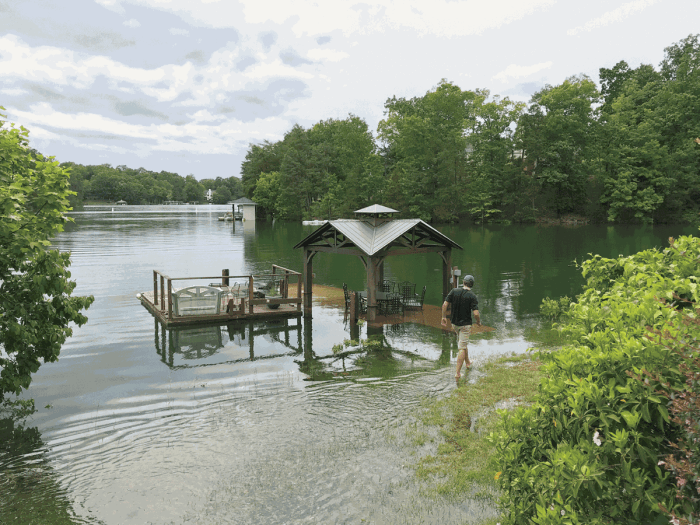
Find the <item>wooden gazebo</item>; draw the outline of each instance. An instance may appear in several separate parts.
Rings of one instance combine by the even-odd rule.
[[[296,245],[294,249],[303,247],[304,315],[310,317],[312,305],[312,259],[318,252],[350,255],[354,255],[360,258],[367,272],[367,321],[374,321],[377,310],[377,290],[383,279],[383,264],[386,257],[390,256],[437,252],[442,260],[442,279],[443,297],[447,295],[451,288],[451,253],[453,248],[462,249],[459,245],[420,219],[392,219],[392,215],[398,211],[377,204],[355,211],[357,219],[341,219],[328,221]]]

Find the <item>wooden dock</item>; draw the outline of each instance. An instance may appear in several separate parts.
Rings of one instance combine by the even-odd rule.
[[[221,276],[207,277],[178,277],[172,278],[158,271],[153,271],[153,290],[140,293],[136,296],[146,308],[166,327],[225,323],[235,320],[262,320],[276,318],[290,318],[302,316],[301,274],[274,264],[269,274],[234,276],[228,275],[228,270],[223,270]],[[205,308],[187,308],[182,310],[194,311],[201,310],[205,312],[192,315],[177,311],[176,296],[188,288],[174,288],[173,281],[209,281],[220,278],[220,282],[200,287],[220,292],[217,299],[206,299],[211,304]],[[289,296],[290,285],[297,290],[294,298]],[[272,283],[271,287],[265,288],[260,283]],[[236,281],[238,286],[230,286],[231,281]],[[241,282],[245,285],[242,294],[240,286]],[[210,312],[212,309],[219,313]]]

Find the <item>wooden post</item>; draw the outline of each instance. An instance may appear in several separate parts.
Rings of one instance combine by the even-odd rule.
[[[351,327],[357,323],[357,296],[356,292],[350,293],[349,315],[349,319]]]
[[[157,307],[158,301],[158,275],[156,270],[153,270],[153,284],[154,296],[153,303],[154,307]]]
[[[160,277],[160,288],[161,294],[160,292],[161,307],[161,311],[165,311],[165,291],[164,278],[162,274]],[[155,303],[154,306],[156,306]]]
[[[302,277],[301,275],[297,275],[297,299],[301,299],[302,297]],[[302,303],[300,302],[298,303],[297,304],[297,311],[301,311],[302,307]]]
[[[382,260],[378,265],[377,280],[379,290],[383,286],[384,276],[384,261],[382,258]]]
[[[222,286],[229,286],[229,278],[228,280],[229,273],[229,269],[222,269]]]
[[[367,321],[371,322],[376,319],[377,307],[377,270],[377,262],[374,256],[369,256],[367,263]]]
[[[312,260],[316,253],[316,252],[306,249],[305,249],[303,253],[304,260],[303,263],[304,292],[304,317],[312,317],[312,297],[313,289],[312,291],[313,271],[313,265]]]
[[[288,298],[289,275],[289,271],[285,271],[284,286],[284,291],[282,295],[284,298]]]
[[[442,268],[442,289],[443,287],[442,294],[443,292],[442,300],[444,301],[451,289],[450,284],[451,279],[450,272],[452,260],[451,259],[451,248],[449,248],[440,254],[443,261]]]
[[[168,309],[168,320],[172,320],[173,316],[173,312],[172,291],[172,282],[170,278],[168,278],[167,283],[167,287]]]
[[[254,280],[252,275],[250,276],[249,277],[249,313],[252,315],[254,312],[254,306],[252,302],[252,301],[254,297]]]

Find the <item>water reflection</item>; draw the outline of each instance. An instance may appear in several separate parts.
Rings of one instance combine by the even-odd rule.
[[[174,370],[178,369],[255,361],[257,359],[269,359],[300,354],[302,350],[301,338],[302,328],[301,318],[295,319],[278,319],[261,322],[249,321],[239,321],[221,325],[167,328],[154,318],[155,348],[162,361]],[[266,343],[272,343],[275,349],[271,351],[268,344],[258,351],[257,356],[255,346],[256,338],[265,339]]]
[[[100,523],[90,517],[81,520],[74,513],[68,492],[62,485],[46,454],[47,447],[38,428],[26,425],[26,419],[0,411],[0,430],[0,523],[44,524],[73,523]]]

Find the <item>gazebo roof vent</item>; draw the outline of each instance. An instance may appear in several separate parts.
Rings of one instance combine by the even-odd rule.
[[[399,211],[377,204],[355,211],[356,217],[373,226],[377,226],[392,219],[391,215]]]

